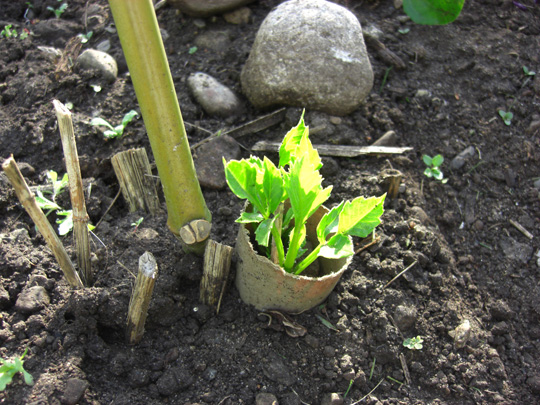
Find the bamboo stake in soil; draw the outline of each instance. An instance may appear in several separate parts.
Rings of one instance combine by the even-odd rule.
[[[203,274],[200,286],[200,301],[204,304],[214,306],[218,303],[224,291],[229,273],[233,248],[216,242],[212,240],[208,240],[204,258]]]
[[[144,333],[144,327],[147,316],[148,309],[158,271],[157,263],[153,255],[149,252],[145,252],[139,259],[139,270],[129,305],[128,311],[127,328],[127,339],[130,344],[136,344],[141,340]]]
[[[3,163],[2,167],[15,190],[17,197],[34,222],[40,232],[43,236],[47,244],[52,251],[69,284],[74,288],[83,288],[82,282],[60,240],[44,214],[37,204],[34,194],[30,191],[12,155]]]
[[[112,163],[115,173],[119,181],[122,193],[129,205],[130,212],[142,209],[155,215],[159,209],[159,201],[155,185],[152,178],[151,168],[145,148],[139,148],[121,152],[113,156]]]
[[[71,201],[73,213],[73,230],[75,241],[78,267],[81,278],[86,286],[92,285],[93,279],[90,257],[90,253],[89,232],[88,228],[89,218],[87,214],[79,162],[71,116],[71,112],[62,103],[57,100],[53,100],[58,122],[65,159],[68,176]]]

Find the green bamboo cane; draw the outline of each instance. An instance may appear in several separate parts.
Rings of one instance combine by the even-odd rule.
[[[185,249],[202,254],[210,231],[211,214],[207,208],[196,174],[181,113],[154,9],[151,0],[109,0],[110,6],[144,121],[159,174],[163,187],[168,213],[167,225],[173,234],[182,241]]]

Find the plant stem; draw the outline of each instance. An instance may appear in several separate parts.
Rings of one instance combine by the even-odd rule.
[[[195,170],[172,78],[153,6],[151,0],[109,0],[109,2],[146,128],[162,184],[168,211],[168,227],[175,236],[180,239],[180,229],[193,220],[202,219],[211,222],[211,215],[206,205]],[[188,247],[184,243],[184,248],[202,254],[206,240]]]
[[[277,229],[274,225],[271,230],[272,237],[275,244],[278,256],[278,261],[280,266],[284,266],[285,256],[283,243],[281,239],[281,234],[280,230]]]
[[[284,266],[285,270],[290,273],[293,269],[298,252],[300,245],[300,240],[303,234],[302,229],[304,226],[302,223],[299,227],[295,224],[293,231],[293,236],[289,245],[289,248],[286,255]]]
[[[311,264],[313,263],[318,256],[319,253],[324,244],[320,243],[319,245],[294,268],[293,271],[295,275],[298,275],[304,270]]]

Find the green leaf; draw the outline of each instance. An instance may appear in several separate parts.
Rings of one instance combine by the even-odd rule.
[[[292,164],[290,172],[285,178],[285,187],[294,213],[295,223],[304,223],[328,198],[331,192],[332,186],[323,190],[321,185],[322,181],[322,176],[314,169],[305,156],[303,156]]]
[[[117,138],[117,137],[121,136],[121,133],[119,133],[114,129],[112,130],[107,130],[103,132],[103,134],[106,138],[111,139]]]
[[[52,201],[44,197],[40,189],[37,189],[36,193],[37,195],[35,199],[39,207],[43,210],[57,210],[62,209],[59,205]]]
[[[380,217],[383,212],[383,204],[386,194],[380,197],[371,197],[367,199],[360,197],[356,198],[352,202],[346,201],[339,218],[338,233],[357,236],[360,237],[367,237],[380,222]]]
[[[114,130],[114,128],[110,123],[103,119],[99,117],[95,117],[97,118],[93,118],[90,122],[91,125],[96,126],[105,126],[110,129],[113,130]]]
[[[433,177],[433,175],[432,170],[434,169],[427,167],[424,171],[424,175],[429,178]]]
[[[339,330],[330,322],[321,316],[317,314],[316,313],[316,317],[320,320],[323,325],[330,329],[334,331],[339,332]]]
[[[305,110],[304,110],[297,126],[292,128],[285,136],[279,149],[279,167],[284,167],[291,164],[293,160],[296,156],[295,152],[301,140],[304,135],[308,136],[309,132],[304,122],[304,116]]]
[[[439,154],[434,157],[433,156],[432,162],[432,166],[437,167],[441,166],[444,161],[444,160],[443,156]]]
[[[274,218],[263,220],[259,225],[255,233],[257,243],[261,246],[267,247],[269,243],[269,239],[271,232],[271,230],[275,220],[275,216]]]
[[[258,163],[253,163],[253,158],[249,160],[243,159],[239,161],[233,160],[227,163],[224,158],[225,174],[226,180],[232,192],[240,198],[248,200],[263,216],[266,211],[265,207],[261,201],[258,188],[262,183],[263,174],[258,168]]]
[[[349,237],[343,234],[339,233],[330,238],[330,239],[320,250],[318,256],[325,257],[331,259],[337,259],[354,255],[354,248],[352,242]]]
[[[508,126],[511,125],[511,121],[513,118],[513,113],[511,112],[506,112],[503,110],[499,110],[498,112],[501,117],[506,125]]]
[[[133,119],[139,115],[135,110],[131,110],[124,116],[121,124],[124,129]]]
[[[66,217],[62,219],[57,219],[56,223],[59,224],[58,230],[59,234],[59,235],[63,236],[69,233],[73,228],[73,214],[72,210],[69,210],[65,211],[57,211],[56,215],[62,216]]]
[[[427,166],[432,166],[432,161],[433,159],[428,155],[423,155],[422,158],[424,162]]]
[[[403,7],[406,14],[417,24],[430,25],[444,25],[452,22],[459,16],[464,4],[464,0],[403,0]]]
[[[436,167],[432,169],[431,168],[431,173],[434,178],[438,180],[442,180],[443,178],[443,172],[441,171]]]
[[[339,220],[339,216],[344,206],[344,201],[337,206],[332,209],[322,217],[317,227],[317,236],[320,243],[326,243],[326,239],[329,234],[337,232]]]
[[[246,212],[242,212],[240,216],[236,221],[238,223],[258,223],[264,220],[264,219],[263,215],[258,212],[254,212],[250,213]]]
[[[263,168],[264,172],[263,179],[262,190],[264,197],[263,203],[266,209],[265,216],[267,218],[274,213],[279,205],[285,198],[284,182],[282,177],[282,173],[266,156],[264,159]]]

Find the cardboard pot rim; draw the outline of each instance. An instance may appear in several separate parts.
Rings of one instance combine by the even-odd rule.
[[[260,254],[255,250],[250,238],[250,231],[246,228],[245,224],[241,224],[238,233],[236,248],[238,258],[236,276],[236,286],[243,301],[248,304],[252,305],[259,310],[274,309],[292,313],[297,313],[305,311],[319,304],[327,298],[351,262],[353,256],[337,259],[317,258],[324,273],[321,277],[313,277],[302,275],[296,275],[287,272],[280,266],[274,263],[265,256]],[[327,211],[326,207],[321,207],[308,221],[306,225],[308,239],[311,235],[316,237],[316,228],[322,216]]]

